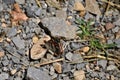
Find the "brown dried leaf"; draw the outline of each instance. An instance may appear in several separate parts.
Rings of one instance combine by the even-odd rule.
[[[13,10],[19,13],[23,12],[22,11],[19,6],[19,4],[15,3],[14,6],[14,7],[15,10]]]
[[[107,30],[109,30],[115,27],[115,25],[109,22],[110,23],[106,23],[105,28]]]
[[[10,12],[12,19],[12,23],[15,23],[21,20],[25,21],[25,20],[29,19],[28,18],[22,11],[17,3],[15,4],[14,5],[14,10]]]
[[[59,73],[62,73],[62,68],[61,64],[56,62],[56,63],[53,64],[54,69]]]
[[[23,13],[19,13],[15,11],[12,11],[11,14],[12,17],[12,21],[17,21],[24,20],[24,21],[28,19],[28,17]]]
[[[45,36],[37,41],[33,46],[31,50],[30,55],[32,59],[38,59],[42,58],[45,54],[47,50],[47,49],[44,48],[40,45],[45,45],[45,41],[49,41],[51,39],[50,36],[46,35]]]
[[[83,4],[78,1],[76,1],[74,5],[74,10],[79,11],[85,11],[85,6],[84,8]]]
[[[92,13],[97,15],[101,15],[101,13],[98,5],[96,1],[97,0],[85,0],[86,4],[86,10]]]
[[[41,45],[40,46],[37,42],[36,44],[34,44],[31,50],[31,54],[30,55],[32,59],[38,59],[42,58],[45,54],[47,50],[47,49],[42,48]]]

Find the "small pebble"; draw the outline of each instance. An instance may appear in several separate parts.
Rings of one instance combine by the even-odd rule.
[[[65,55],[66,59],[69,59],[67,60],[72,61],[72,59],[73,53],[69,52]]]
[[[115,25],[109,22],[108,24],[107,22],[105,26],[106,30],[109,30],[115,27]]]

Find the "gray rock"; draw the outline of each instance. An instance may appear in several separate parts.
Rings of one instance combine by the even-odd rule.
[[[52,75],[52,80],[55,78],[57,78],[58,75],[55,73]]]
[[[27,71],[27,79],[30,80],[51,80],[50,76],[44,72],[39,69],[37,69],[33,67],[29,67]]]
[[[14,4],[15,0],[3,0],[4,3],[9,4]]]
[[[63,77],[63,80],[72,80],[68,77]]]
[[[41,10],[40,16],[38,17],[42,18],[46,17],[46,13],[47,15],[46,10]]]
[[[109,65],[107,68],[107,70],[116,70],[118,68],[114,65]]]
[[[40,16],[41,12],[41,11],[40,7],[39,9],[35,11],[35,14],[36,16]]]
[[[5,67],[6,66],[9,64],[9,60],[8,59],[4,59],[6,60],[2,61],[2,63]]]
[[[14,27],[10,29],[7,34],[7,37],[12,37],[16,35],[17,33],[17,29],[16,31],[15,27]]]
[[[84,45],[78,43],[72,42],[70,45],[72,49],[77,49],[81,47],[84,47]]]
[[[20,59],[16,57],[12,56],[12,61],[15,63],[20,63]]]
[[[63,73],[65,73],[71,71],[71,67],[70,64],[64,63],[63,66]]]
[[[69,52],[65,55],[66,59],[69,59],[67,60],[72,61],[72,59],[73,53]]]
[[[4,67],[1,69],[5,72],[9,71],[10,70],[6,67]]]
[[[83,59],[81,55],[79,54],[73,54],[72,59],[73,62],[78,63],[83,62]]]
[[[105,69],[107,65],[107,60],[100,60],[96,62],[98,63],[97,64],[101,66],[102,66],[103,69]]]
[[[107,44],[112,44],[114,42],[110,39],[108,39],[107,42]]]
[[[93,77],[98,77],[98,73],[96,72],[92,72],[91,75],[91,77],[95,78]]]
[[[67,17],[66,11],[61,10],[57,10],[56,13],[56,17],[57,17],[61,18],[66,19]]]
[[[18,49],[22,49],[25,48],[24,40],[22,40],[21,41],[20,36],[18,36],[13,38],[12,39],[12,40],[15,45]]]
[[[120,28],[118,27],[116,27],[112,29],[113,33],[118,32]]]
[[[84,68],[85,67],[85,63],[79,63],[81,64],[77,64],[77,66],[76,66],[78,70]]]
[[[38,34],[42,31],[41,30],[40,28],[35,28],[35,33]]]
[[[14,78],[14,80],[23,80],[19,77],[15,77],[17,78]]]
[[[9,74],[7,73],[1,73],[0,76],[0,80],[4,80],[9,79]]]
[[[15,0],[16,3],[21,4],[25,4],[25,0]]]
[[[104,80],[105,80],[105,73],[103,72],[101,72],[98,74],[101,79]]]
[[[3,6],[0,2],[0,13],[3,9]]]
[[[120,17],[116,22],[112,23],[115,25],[120,26]]]
[[[46,27],[50,32],[53,37],[62,37],[68,39],[74,39],[76,36],[76,30],[79,29],[75,26],[70,25],[72,26],[68,26],[65,20],[61,18],[55,17],[51,17],[49,18],[45,18],[41,20],[43,21],[41,21],[44,26],[44,30]]]
[[[118,48],[120,48],[120,39],[115,39],[114,41],[117,45]]]
[[[27,8],[26,11],[28,17],[34,17],[35,15],[34,16],[34,11],[33,11],[29,8]]]
[[[53,67],[54,66],[50,67],[50,73],[48,74],[52,75],[56,72],[55,71]]]

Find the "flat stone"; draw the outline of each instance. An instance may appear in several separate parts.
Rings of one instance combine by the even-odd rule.
[[[5,59],[7,60],[2,61],[3,66],[7,66],[9,64],[9,60]]]
[[[112,29],[112,31],[113,33],[118,32],[120,28],[118,27],[116,27]]]
[[[109,39],[107,40],[107,44],[113,44],[113,41]]]
[[[20,38],[20,36],[19,36],[12,38],[12,40],[13,42],[17,48],[21,49],[25,48],[25,44],[23,39],[22,41]]]
[[[44,29],[47,28],[53,37],[62,37],[68,39],[74,39],[76,36],[76,30],[79,29],[75,26],[71,26],[73,25],[68,26],[65,20],[61,18],[55,17],[51,17],[49,18],[45,18],[41,20],[43,21],[41,21],[44,27],[43,26]]]
[[[51,80],[50,76],[46,73],[45,72],[40,70],[41,69],[37,69],[33,67],[29,67],[27,71],[27,79],[30,80]]]
[[[12,56],[12,61],[15,63],[20,63],[20,59],[16,57]]]
[[[81,64],[77,64],[77,66],[76,66],[78,70],[81,69],[83,69],[85,67],[85,63],[79,63]]]
[[[71,48],[74,49],[78,49],[82,47],[84,47],[84,45],[79,43],[72,42],[70,45]]]
[[[9,4],[14,4],[15,0],[3,0],[4,3]]]
[[[16,35],[17,33],[17,31],[14,27],[10,29],[7,34],[7,37],[12,37]]]
[[[65,73],[71,71],[71,67],[70,64],[64,63],[63,66],[63,73]]]
[[[115,25],[120,26],[120,17],[116,22],[112,23]]]
[[[61,18],[66,19],[67,17],[66,11],[61,10],[57,10],[56,13],[56,17],[57,17]]]
[[[120,48],[120,39],[115,39],[114,41],[117,45],[118,48]]]
[[[4,80],[9,79],[9,77],[8,73],[4,73],[4,72],[0,74],[0,80]]]
[[[72,56],[74,55],[70,52],[69,52],[65,55],[66,59],[69,59],[67,60],[72,61]]]
[[[40,7],[39,9],[35,11],[35,14],[36,16],[40,16],[41,12],[41,11]]]
[[[103,69],[105,69],[107,65],[107,60],[100,60],[96,63],[101,66],[102,66]]]
[[[0,12],[3,11],[3,6],[0,2]]]
[[[91,75],[91,77],[98,77],[98,73],[96,72],[92,72]]]
[[[83,59],[81,55],[79,54],[73,54],[72,59],[72,61],[78,63],[83,62]]]
[[[16,3],[21,4],[25,4],[25,0],[15,0]]]
[[[116,70],[118,68],[114,65],[109,65],[107,68],[107,70]]]

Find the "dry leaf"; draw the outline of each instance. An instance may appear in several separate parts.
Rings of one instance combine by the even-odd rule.
[[[19,6],[19,4],[15,3],[14,6],[14,10],[19,13],[22,12],[22,11]]]
[[[74,74],[74,79],[77,80],[85,80],[85,72],[82,70],[78,70],[80,71],[75,71]]]
[[[31,54],[30,55],[32,59],[38,59],[42,58],[45,54],[47,50],[47,49],[42,48],[41,45],[40,46],[37,42],[36,44],[34,44],[31,50]]]
[[[83,5],[81,5],[83,4],[78,1],[76,1],[74,5],[74,10],[79,11],[85,11],[85,9]]]
[[[109,30],[115,27],[115,25],[109,22],[110,23],[106,23],[105,28],[107,30]]]
[[[15,4],[14,5],[14,10],[10,12],[12,18],[11,22],[12,20],[12,24],[13,22],[14,24],[19,21],[21,20],[25,20],[24,21],[28,19],[28,18],[22,11],[17,3]]]
[[[60,63],[54,63],[53,66],[55,70],[59,73],[62,73],[62,67]]]
[[[6,54],[2,51],[0,51],[0,58],[4,56]]]
[[[37,41],[33,46],[31,50],[30,55],[32,59],[38,59],[42,58],[45,54],[47,50],[47,49],[44,48],[40,45],[45,45],[45,40],[46,42],[49,41],[51,38],[47,35],[45,35],[45,36]]]
[[[86,10],[92,13],[97,15],[101,15],[101,13],[98,5],[96,1],[97,0],[85,0],[86,4]]]
[[[86,11],[81,11],[79,15],[82,17],[85,15]]]
[[[11,14],[12,17],[12,21],[17,21],[24,20],[24,21],[28,19],[28,17],[23,13],[19,13],[15,11],[12,11]]]

